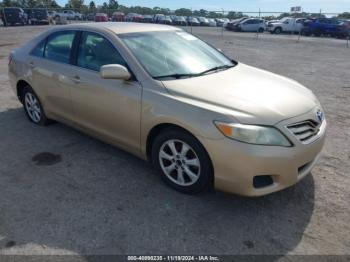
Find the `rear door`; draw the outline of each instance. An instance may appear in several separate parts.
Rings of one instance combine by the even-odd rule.
[[[75,122],[81,126],[97,134],[110,141],[130,150],[130,149],[138,153],[140,149],[140,132],[141,100],[142,88],[138,81],[134,78],[127,81],[123,80],[105,79],[101,78],[99,73],[101,66],[109,64],[119,64],[128,67],[127,64],[116,47],[106,36],[93,32],[83,31],[81,34],[79,43],[76,52],[77,55],[75,60],[76,68],[70,77],[75,80],[71,87],[71,96],[75,114]]]
[[[245,22],[243,23],[245,23],[245,27],[244,31],[252,32],[256,32],[258,30],[259,24],[257,19],[250,19]]]
[[[73,110],[70,97],[69,90],[71,80],[69,77],[72,71],[76,68],[71,65],[71,58],[72,48],[76,35],[76,31],[72,30],[63,30],[51,34],[37,45],[31,52],[28,63],[31,70],[33,85],[33,87],[42,102],[46,112],[50,115],[53,115],[67,120],[71,120],[73,116]]]

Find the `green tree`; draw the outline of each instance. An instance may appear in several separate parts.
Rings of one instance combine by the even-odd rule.
[[[8,7],[12,6],[12,1],[10,0],[3,0],[2,4],[4,7]]]
[[[176,10],[175,9],[175,14],[179,16],[190,16],[192,15],[192,11],[189,9],[185,8],[181,8]]]
[[[35,0],[28,0],[27,3],[27,4],[29,8],[33,8],[37,6],[37,1]]]
[[[222,18],[224,16],[223,13],[219,12],[214,12],[210,11],[208,14],[208,17],[213,18]]]
[[[338,15],[337,18],[346,19],[350,19],[350,13],[349,12],[345,12],[343,13]]]
[[[160,13],[161,9],[160,7],[154,7],[153,10],[154,13],[157,14],[155,13]]]
[[[227,18],[232,19],[236,19],[241,18],[243,17],[243,13],[242,12],[238,12],[230,11],[227,16]]]
[[[69,0],[68,3],[68,4],[70,7],[71,8],[80,10],[84,3],[84,0]]]
[[[110,9],[114,9],[114,10],[118,9],[119,5],[117,1],[115,0],[109,0],[108,8]]]
[[[91,12],[95,12],[96,10],[96,6],[94,1],[91,1],[89,4],[89,11]]]

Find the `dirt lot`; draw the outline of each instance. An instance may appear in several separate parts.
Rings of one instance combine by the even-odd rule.
[[[0,28],[0,250],[0,254],[170,254],[274,254],[278,255],[295,254],[350,254],[350,69],[350,48],[346,48],[344,40],[304,38],[297,44],[297,36],[278,36],[265,34],[256,39],[255,34],[249,34],[225,32],[222,39],[219,28],[195,28],[194,32],[239,61],[293,78],[313,90],[324,106],[329,127],[328,138],[322,157],[310,176],[295,186],[284,191],[260,198],[251,199],[215,192],[194,196],[182,195],[166,187],[156,175],[148,164],[122,151],[98,141],[61,124],[55,124],[48,127],[38,127],[28,122],[19,103],[9,87],[7,72],[7,57],[10,51],[48,27],[44,26],[30,27],[18,27]],[[57,156],[52,160],[37,155],[47,151]]]

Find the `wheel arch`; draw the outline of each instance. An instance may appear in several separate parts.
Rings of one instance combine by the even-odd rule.
[[[152,127],[148,133],[146,140],[146,156],[148,161],[151,161],[152,147],[153,143],[155,139],[160,133],[166,129],[175,129],[180,130],[188,134],[193,137],[199,142],[206,152],[212,163],[210,156],[202,142],[190,131],[182,126],[181,126],[177,124],[166,122],[162,123],[159,123]]]
[[[23,105],[23,91],[25,87],[30,86],[30,84],[26,81],[21,79],[21,80],[18,81],[16,85],[16,93],[19,100]]]

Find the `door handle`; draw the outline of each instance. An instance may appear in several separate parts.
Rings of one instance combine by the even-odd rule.
[[[34,68],[35,67],[34,62],[30,62],[29,64],[30,68]]]
[[[81,82],[81,80],[79,76],[78,75],[74,75],[76,76],[73,76],[73,81],[77,84]]]

